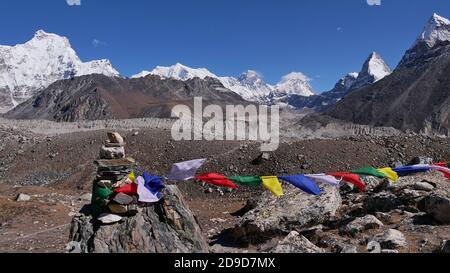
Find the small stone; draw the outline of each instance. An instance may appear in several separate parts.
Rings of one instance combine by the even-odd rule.
[[[429,192],[434,190],[435,188],[434,186],[428,183],[424,182],[417,182],[412,185],[412,186],[414,190],[422,191],[426,191]]]
[[[115,132],[108,132],[107,135],[110,143],[124,143],[124,139],[123,138],[119,133]]]
[[[383,223],[374,216],[372,215],[366,215],[366,216],[359,218],[356,219],[347,225],[342,229],[343,232],[351,235],[371,229],[377,229],[383,226]]]
[[[357,247],[356,246],[348,245],[346,247],[345,245],[341,251],[341,253],[347,254],[351,254],[358,253]]]
[[[26,202],[31,200],[31,197],[29,195],[23,194],[22,193],[18,195],[15,200],[18,202]]]
[[[68,243],[66,247],[66,251],[69,253],[77,254],[82,253],[82,251],[81,246],[79,242],[71,241],[73,242]]]
[[[112,213],[117,214],[124,214],[128,212],[128,211],[127,207],[123,205],[110,203],[108,206],[108,207]]]
[[[118,204],[123,205],[128,205],[132,203],[133,203],[134,198],[123,193],[117,193],[112,200]]]
[[[111,188],[113,183],[112,182],[111,180],[101,180],[97,182],[97,184],[99,187],[106,188]]]
[[[407,244],[405,236],[399,231],[394,229],[390,229],[382,233],[378,234],[374,236],[373,241],[379,242],[383,249],[394,249],[402,247],[405,247]]]
[[[375,241],[370,241],[367,246],[367,251],[370,253],[378,254],[382,251],[380,243],[379,243]]]
[[[90,193],[86,193],[82,195],[78,198],[80,199],[78,200],[90,202],[92,199],[92,194]]]
[[[134,136],[134,137],[139,135],[139,131],[138,133],[137,131],[133,133],[132,136]]]
[[[118,215],[107,213],[102,213],[97,219],[104,224],[111,224],[119,222],[122,220],[122,217]]]

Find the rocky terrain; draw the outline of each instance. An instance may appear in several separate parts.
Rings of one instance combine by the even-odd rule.
[[[317,197],[307,195],[285,184],[285,196],[276,200],[261,188],[242,188],[238,191],[224,190],[192,181],[177,184],[185,202],[195,217],[211,252],[397,252],[440,252],[442,241],[450,239],[448,220],[448,193],[450,182],[438,172],[403,178],[395,184],[380,180],[368,180],[368,193],[358,193],[346,185],[340,189],[323,186],[324,194]],[[4,121],[0,127],[1,141],[0,146],[0,199],[2,210],[0,214],[0,252],[65,252],[69,239],[71,220],[88,204],[95,171],[93,160],[97,158],[106,132],[114,128],[96,129],[48,130],[51,134],[31,132],[18,122],[16,127]],[[196,158],[209,158],[200,172],[216,172],[231,175],[262,175],[346,171],[371,165],[378,167],[406,164],[416,156],[428,157],[436,161],[450,161],[450,141],[446,138],[430,137],[417,135],[373,136],[362,134],[336,138],[303,140],[287,138],[277,151],[260,159],[259,143],[249,142],[206,142],[172,141],[168,130],[161,128],[133,128],[118,130],[127,140],[127,155],[136,158],[137,172],[145,170],[158,175],[166,174],[173,163]]]

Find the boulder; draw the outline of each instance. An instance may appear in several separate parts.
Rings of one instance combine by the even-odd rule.
[[[158,203],[139,208],[137,214],[131,217],[125,217],[118,223],[105,225],[95,220],[95,216],[91,215],[88,207],[85,208],[80,215],[73,218],[72,222],[70,235],[71,241],[79,242],[83,253],[199,253],[209,252],[209,248],[197,222],[195,218],[182,197],[180,192],[176,186],[169,186],[164,190],[165,198]]]
[[[374,216],[372,215],[366,215],[366,216],[359,218],[356,219],[345,226],[340,230],[344,233],[346,233],[352,235],[371,229],[377,229],[383,226],[383,223]]]
[[[364,205],[364,209],[368,212],[370,213],[381,212],[388,212],[392,210],[397,208],[402,205],[402,203],[396,195],[388,192],[381,192],[368,197]]]
[[[407,246],[407,242],[405,237],[402,232],[399,231],[394,229],[390,229],[382,233],[375,235],[372,240],[379,243],[383,249],[395,249]]]
[[[283,187],[285,195],[279,198],[274,197],[270,192],[264,192],[260,197],[257,202],[256,208],[252,209],[243,216],[232,232],[235,239],[244,243],[259,242],[264,242],[278,235],[284,235],[288,234],[293,230],[298,230],[314,226],[325,222],[336,215],[337,210],[341,207],[342,201],[338,188],[329,186],[325,186],[321,195],[317,196],[307,194],[296,188],[287,184]]]
[[[99,221],[103,224],[113,224],[121,221],[122,219],[122,217],[114,214],[107,213],[103,213],[96,219]]]
[[[370,253],[377,254],[381,253],[382,250],[381,247],[380,243],[376,241],[370,241],[367,246],[367,251]]]
[[[289,235],[282,240],[274,247],[266,252],[271,253],[324,253],[325,251],[312,243],[306,238],[295,231],[292,231]]]
[[[442,194],[437,193],[433,193],[422,200],[419,205],[419,208],[428,214],[434,219],[438,222],[442,224],[450,224],[450,199],[446,196]]]

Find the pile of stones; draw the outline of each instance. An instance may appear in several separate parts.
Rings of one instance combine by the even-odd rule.
[[[135,215],[138,211],[138,201],[137,192],[128,193],[126,194],[117,190],[127,186],[133,190],[137,187],[134,180],[133,167],[135,163],[134,159],[125,157],[125,142],[122,136],[116,132],[107,133],[108,139],[101,148],[100,153],[100,159],[95,161],[97,168],[97,175],[94,181],[93,189],[92,204],[95,210],[99,215],[98,220],[105,224],[115,223],[121,220],[123,216]]]

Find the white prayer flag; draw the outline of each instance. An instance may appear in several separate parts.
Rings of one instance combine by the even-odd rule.
[[[146,203],[156,203],[160,201],[162,196],[162,194],[154,194],[149,190],[145,187],[145,181],[143,177],[141,176],[139,176],[136,180],[136,182],[138,186],[138,190],[139,202]]]
[[[198,160],[193,160],[174,164],[172,167],[170,174],[166,176],[167,179],[172,180],[188,180],[194,178],[198,170],[206,161],[206,159],[196,159]]]
[[[341,181],[332,176],[324,174],[312,174],[308,175],[304,175],[320,183],[328,184],[329,185],[338,187],[339,186]]]

